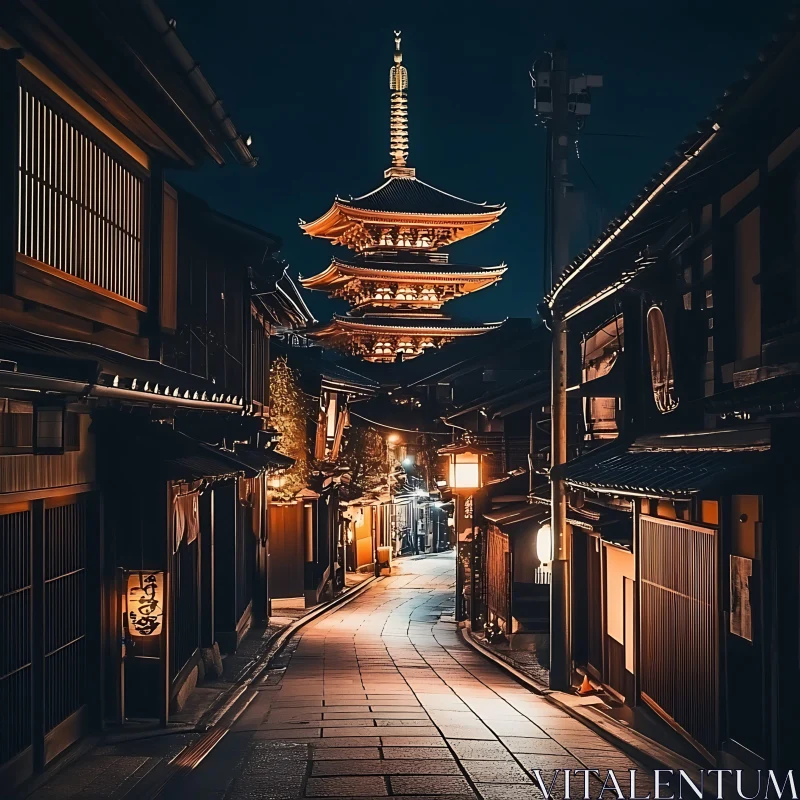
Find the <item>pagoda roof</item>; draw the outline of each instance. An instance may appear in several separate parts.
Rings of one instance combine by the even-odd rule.
[[[440,190],[414,177],[399,177],[391,176],[377,189],[358,197],[346,199],[337,196],[336,202],[358,209],[383,212],[456,216],[482,214],[494,212],[500,215],[505,209],[504,204],[475,203]]]
[[[391,176],[374,191],[359,197],[346,199],[337,196],[331,208],[324,214],[312,222],[300,222],[301,229],[310,236],[326,238],[357,250],[366,249],[376,241],[368,229],[374,226],[419,226],[436,229],[447,229],[449,237],[447,243],[471,236],[493,225],[504,211],[506,206],[471,202],[437,189],[413,177],[399,177]]]
[[[487,332],[501,326],[504,322],[471,323],[440,315],[419,313],[421,314],[387,315],[377,315],[369,314],[361,316],[334,315],[329,324],[309,333],[315,337],[323,337],[339,331],[364,332],[374,332],[381,331],[423,335],[439,333],[448,336],[475,335]]]
[[[308,289],[329,289],[346,283],[353,278],[363,279],[372,277],[376,279],[412,277],[416,279],[424,279],[444,281],[477,282],[488,285],[500,279],[507,270],[506,264],[484,267],[432,262],[427,260],[409,261],[361,259],[345,260],[334,256],[329,267],[311,278],[301,278],[301,284]]]

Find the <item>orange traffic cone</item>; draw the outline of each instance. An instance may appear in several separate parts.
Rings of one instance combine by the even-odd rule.
[[[584,674],[583,681],[579,689],[578,690],[578,694],[582,696],[588,695],[594,692],[594,689],[591,684],[588,678],[588,675]]]

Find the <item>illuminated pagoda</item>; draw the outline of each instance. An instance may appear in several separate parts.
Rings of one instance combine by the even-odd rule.
[[[439,347],[458,337],[480,335],[502,323],[460,323],[441,312],[444,302],[492,285],[502,277],[507,266],[475,267],[452,264],[442,248],[480,232],[496,223],[506,206],[471,202],[442,191],[417,179],[414,168],[408,165],[407,69],[402,63],[400,32],[395,32],[394,64],[390,71],[391,109],[390,121],[391,165],[384,173],[385,182],[372,192],[356,198],[336,198],[330,210],[312,223],[300,222],[304,232],[350,249],[354,253],[348,258],[335,256],[325,271],[300,281],[305,288],[323,291],[347,301],[352,309],[345,315],[334,315],[332,321],[309,334],[329,345],[378,363],[416,357],[427,348]]]

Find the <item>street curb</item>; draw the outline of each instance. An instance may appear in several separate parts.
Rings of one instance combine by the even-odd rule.
[[[686,759],[645,736],[627,727],[619,725],[599,712],[591,712],[591,706],[572,706],[562,701],[556,696],[560,693],[546,689],[487,648],[475,641],[465,629],[459,628],[459,634],[462,640],[477,652],[503,669],[518,681],[557,708],[588,727],[603,738],[650,769],[684,770],[693,773],[700,769],[699,765]]]

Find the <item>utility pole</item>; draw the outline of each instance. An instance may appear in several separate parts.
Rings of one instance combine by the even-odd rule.
[[[602,78],[593,74],[569,78],[566,44],[559,42],[554,50],[537,60],[531,72],[537,117],[547,125],[546,189],[544,270],[546,292],[553,286],[569,262],[571,229],[569,163],[570,146],[591,110],[590,88],[602,87]],[[564,481],[551,476],[551,517],[552,551],[550,642],[550,689],[568,691],[572,684],[571,533],[566,521],[567,497]],[[567,328],[559,307],[552,308],[551,438],[551,471],[567,462]]]

